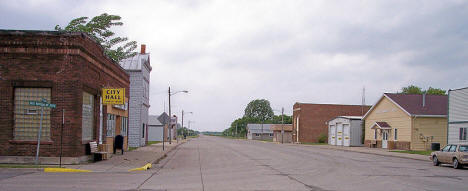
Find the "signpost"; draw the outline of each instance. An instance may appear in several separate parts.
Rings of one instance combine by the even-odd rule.
[[[39,129],[37,139],[37,147],[35,161],[36,166],[39,162],[38,160],[40,147],[41,134],[42,128],[42,123],[43,117],[44,107],[52,108],[56,108],[56,104],[54,104],[48,103],[46,99],[42,98],[41,100],[42,100],[41,102],[37,101],[29,101],[29,105],[34,106],[40,106],[41,108],[40,129],[39,127]]]

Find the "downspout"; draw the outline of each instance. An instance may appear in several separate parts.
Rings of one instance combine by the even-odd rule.
[[[448,99],[447,114],[447,123],[446,138],[446,145],[448,144],[449,138],[449,128],[450,126],[449,127],[450,120],[449,122],[450,114],[449,116],[450,106],[450,94],[451,90],[449,88],[448,93]]]

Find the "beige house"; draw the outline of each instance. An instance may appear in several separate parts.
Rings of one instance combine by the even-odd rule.
[[[447,142],[447,110],[448,98],[444,95],[427,95],[405,94],[397,94],[385,93],[371,109],[366,114],[363,119],[365,122],[365,146],[392,149],[415,150],[426,150],[430,149],[432,143],[440,143],[443,147]]]

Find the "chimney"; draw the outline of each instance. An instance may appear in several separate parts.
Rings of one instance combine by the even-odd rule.
[[[426,93],[423,93],[422,98],[422,107],[425,107],[426,97]]]
[[[141,52],[140,53],[142,54],[146,54],[146,46],[147,45],[143,44],[141,46]]]

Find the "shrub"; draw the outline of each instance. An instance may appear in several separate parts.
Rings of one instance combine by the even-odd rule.
[[[321,143],[327,143],[328,139],[328,135],[323,133],[318,137],[318,142]]]

